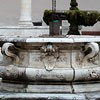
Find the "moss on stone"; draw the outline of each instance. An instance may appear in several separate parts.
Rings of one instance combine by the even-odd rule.
[[[100,14],[96,11],[81,11],[77,9],[78,10],[71,10],[64,12],[61,13],[66,17],[66,21],[67,19],[69,23],[73,25],[81,25],[88,26],[92,26],[98,21],[100,21]],[[51,10],[47,10],[44,12],[44,16],[43,19],[48,26],[50,24],[48,23],[52,20],[50,19],[53,14],[56,14],[54,15],[58,14],[57,16],[59,16],[58,12],[57,13]],[[63,19],[62,17],[61,19]]]

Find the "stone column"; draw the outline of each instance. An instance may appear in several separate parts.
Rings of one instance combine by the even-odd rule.
[[[31,8],[32,0],[21,0],[21,10],[20,17],[20,21],[19,25],[23,27],[25,26],[26,27],[32,27],[33,26],[32,21],[31,12]]]

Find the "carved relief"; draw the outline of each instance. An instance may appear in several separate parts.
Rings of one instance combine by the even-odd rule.
[[[41,48],[42,56],[41,54],[42,60],[43,62],[46,70],[48,71],[52,71],[54,68],[55,67],[58,55],[58,48],[54,45],[50,43],[47,44],[42,46]]]
[[[85,44],[85,47],[84,45],[81,52],[81,56],[80,61],[82,62],[89,63],[93,64],[98,65],[99,61],[99,45],[96,43],[93,42]]]
[[[19,52],[18,48],[16,48],[14,44],[10,43],[4,43],[1,49],[1,53],[5,56],[12,59],[14,62],[14,63],[18,64],[16,63],[19,63],[18,50]]]
[[[57,59],[52,55],[53,56],[46,55],[43,60],[44,65],[46,70],[48,71],[52,71],[54,69],[56,62]]]

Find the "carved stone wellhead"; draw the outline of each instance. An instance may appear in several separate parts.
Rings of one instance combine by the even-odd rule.
[[[10,39],[5,38],[1,39],[4,40],[6,39],[7,43],[4,43],[1,48],[1,51],[3,55],[8,57],[12,59],[12,65],[8,65],[4,66],[5,65],[1,65],[0,70],[1,70],[0,75],[4,80],[11,80],[22,81],[17,77],[21,77],[22,80],[30,82],[33,81],[47,80],[56,81],[62,81],[60,80],[72,82],[77,81],[93,80],[95,79],[96,80],[100,78],[100,73],[99,63],[96,63],[96,61],[99,61],[99,43],[95,43],[100,41],[100,37],[88,36],[87,37],[83,36],[79,37],[80,36],[68,36],[70,37],[55,39],[57,38],[24,38],[18,39],[20,38],[13,38],[12,40]],[[81,67],[76,68],[74,63],[81,61],[73,61],[75,60],[70,58],[80,59],[78,55],[76,54],[81,51],[81,55],[83,56],[82,60],[83,58],[82,63],[85,65],[80,65],[76,65]],[[15,42],[15,45],[13,44],[16,39],[17,43],[17,45]],[[25,45],[29,48],[25,48],[24,46]],[[91,77],[95,75],[93,74],[97,74],[96,75],[95,77]],[[75,53],[73,55],[73,51],[74,49]],[[82,50],[79,48],[82,47]],[[27,61],[25,60],[30,59]],[[16,72],[16,75],[12,75],[15,74]],[[12,41],[12,43],[9,42]],[[38,45],[38,46],[36,45],[37,43]],[[3,59],[4,61],[6,60],[4,59]],[[24,66],[28,65],[27,66],[27,67]],[[15,73],[13,71],[14,69]],[[20,43],[21,41],[21,45]],[[77,44],[78,42],[78,46]],[[71,55],[72,53],[72,57]],[[5,78],[4,76],[5,74]]]
[[[45,11],[43,19],[49,26],[42,26],[40,27],[32,26],[31,11],[31,4],[32,0],[21,0],[21,9],[20,26],[16,27],[4,28],[0,29],[0,45],[1,49],[0,58],[0,99],[13,100],[50,100],[95,100],[99,100],[100,96],[100,40],[100,36],[80,35],[79,30],[78,30],[80,25],[89,26],[93,25],[100,20],[100,15],[98,11],[81,11],[77,8],[78,4],[75,0],[71,0],[70,6],[71,4],[70,10],[63,12],[47,10]],[[61,29],[63,29],[61,25],[61,20],[67,20],[70,24],[68,33],[64,34]],[[50,36],[50,31],[54,33]],[[49,22],[52,23],[51,27]],[[62,32],[62,34],[59,33]]]

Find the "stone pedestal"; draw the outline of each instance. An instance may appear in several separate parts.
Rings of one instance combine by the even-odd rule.
[[[21,0],[21,10],[20,19],[19,26],[20,26],[24,27],[22,26],[27,27],[32,27],[33,26],[32,21],[31,12],[31,8],[32,0]]]

